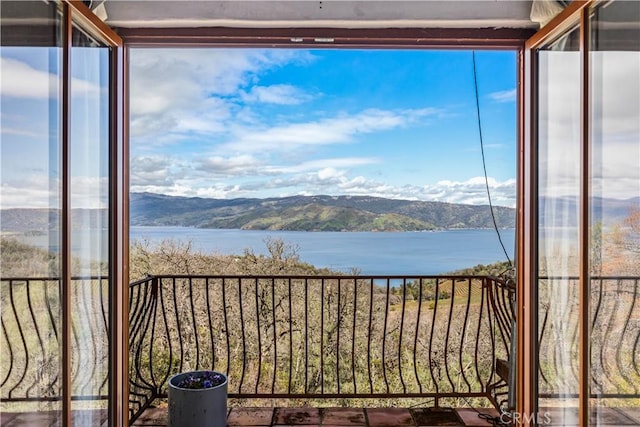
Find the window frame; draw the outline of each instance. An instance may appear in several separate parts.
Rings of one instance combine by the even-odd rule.
[[[529,251],[525,251],[523,225],[531,222],[533,211],[527,210],[525,171],[525,137],[527,133],[525,107],[526,47],[526,43],[538,34],[538,30],[517,28],[360,28],[356,29],[338,28],[239,28],[223,27],[133,28],[115,27],[116,32],[123,38],[127,58],[130,48],[246,48],[363,49],[480,50],[513,50],[517,54],[516,81],[517,88],[516,111],[517,154],[514,160],[516,164],[516,249],[514,262],[517,267],[518,307],[524,306],[521,289],[530,289],[531,285],[525,284],[521,266],[525,263]],[[535,366],[526,353],[518,353],[518,366]],[[516,382],[516,409],[525,407]],[[125,134],[128,135],[129,118],[125,116]],[[518,342],[518,352],[522,343]],[[534,371],[530,376],[536,377]]]
[[[128,171],[127,167],[128,155],[127,139],[124,133],[127,127],[125,121],[125,64],[123,40],[116,32],[94,15],[84,2],[76,0],[62,0],[59,6],[63,21],[62,84],[62,204],[61,225],[63,232],[61,238],[61,306],[62,352],[62,425],[72,425],[71,374],[71,234],[70,149],[71,127],[71,65],[72,33],[74,25],[111,48],[109,76],[109,203],[108,207],[109,234],[109,263],[108,276],[110,280],[109,297],[109,375],[108,422],[110,426],[123,427],[128,425],[128,261]]]

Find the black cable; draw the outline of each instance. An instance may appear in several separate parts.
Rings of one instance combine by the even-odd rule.
[[[475,411],[478,412],[478,418],[485,420],[487,423],[491,424],[492,427],[508,427],[511,425],[505,421],[504,422],[500,416],[496,417],[492,417],[491,415]]]
[[[476,65],[475,55],[475,51],[472,51],[473,69],[474,82],[476,106],[477,118],[482,159],[486,189],[491,215],[493,222],[494,228],[496,232],[501,246],[510,267],[514,267],[503,242],[496,220],[489,187],[485,156],[481,123],[479,101],[479,100]]]
[[[503,412],[499,409],[502,415],[498,416],[492,416],[489,414],[480,412],[478,409],[471,405],[468,399],[464,397],[461,397],[466,403],[470,409],[477,413],[477,417],[485,421],[493,427],[509,427],[511,424],[503,419],[503,415],[509,415],[509,420],[511,419],[510,414]]]

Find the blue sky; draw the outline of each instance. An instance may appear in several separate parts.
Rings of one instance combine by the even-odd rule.
[[[1,85],[0,118],[2,133],[0,148],[2,186],[1,201],[2,208],[30,208],[59,207],[61,190],[60,171],[61,151],[61,76],[59,71],[62,57],[61,49],[42,47],[3,47],[0,51],[0,69]],[[103,208],[108,205],[108,74],[100,71],[108,64],[108,53],[106,49],[75,48],[72,55],[71,108],[71,207]]]
[[[360,195],[479,204],[487,204],[476,121],[471,51],[439,52],[435,51],[196,49],[134,49],[131,53],[131,189],[174,195],[227,198],[282,196],[299,194]],[[2,208],[59,207],[60,81],[61,49],[3,47],[0,51],[0,203]],[[638,133],[640,126],[638,97],[640,66],[636,52],[594,52],[594,78],[601,90],[594,92],[592,194],[617,199],[638,198],[640,181]],[[104,147],[95,141],[106,141],[106,120],[97,126],[96,117],[105,112],[106,74],[97,71],[106,64],[106,56],[80,48],[73,53],[72,108],[72,140],[73,162],[72,203],[74,207],[105,207],[108,190]],[[579,176],[575,170],[579,88],[575,79],[580,57],[576,52],[545,51],[540,65],[553,79],[541,79],[541,141],[550,141],[553,149],[540,159],[544,196],[575,196]],[[498,205],[515,206],[516,75],[515,52],[477,52],[480,101],[488,172],[493,201]]]
[[[224,198],[247,197],[275,197],[299,194],[360,195],[479,204],[487,204],[485,191],[475,107],[471,51],[378,50],[134,49],[131,54],[131,191],[147,191],[175,195]],[[511,51],[491,52],[476,52],[483,129],[487,167],[495,204],[515,206],[516,76],[516,53]]]

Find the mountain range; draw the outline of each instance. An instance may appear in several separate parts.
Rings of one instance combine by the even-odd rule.
[[[493,220],[489,206],[445,203],[441,202],[402,200],[363,196],[297,196],[259,199],[255,198],[220,199],[172,196],[150,193],[130,193],[130,226],[182,226],[205,228],[264,230],[331,231],[414,231],[471,228],[493,228]],[[58,228],[58,212],[52,209],[5,209],[0,212],[1,232],[39,233]],[[541,199],[539,206],[541,223],[545,226],[577,226],[577,200],[566,198],[552,199]],[[627,216],[633,206],[640,208],[640,197],[626,200],[602,199],[592,199],[592,219],[597,220],[604,219],[605,225],[618,223]],[[71,223],[93,228],[106,226],[108,217],[105,209],[73,209]],[[495,205],[494,214],[499,228],[511,228],[515,226],[515,209]],[[548,216],[545,212],[557,212],[562,209],[569,214],[561,218],[563,223],[557,223],[558,216]]]
[[[489,206],[468,205],[434,202],[402,200],[363,196],[299,196],[259,199],[254,198],[214,199],[191,197],[178,197],[147,193],[132,193],[130,201],[130,225],[177,226],[188,226],[202,228],[220,228],[262,230],[339,231],[415,231],[460,228],[485,228],[493,226]],[[495,206],[496,221],[500,227],[514,227],[515,209]]]

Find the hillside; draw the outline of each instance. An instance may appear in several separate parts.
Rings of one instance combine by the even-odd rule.
[[[130,216],[131,226],[189,226],[201,228],[223,228],[263,230],[338,231],[415,231],[458,228],[487,228],[493,226],[489,207],[483,206],[390,199],[362,196],[298,196],[262,199],[233,199],[229,200],[177,197],[146,193],[132,193],[131,198]],[[500,227],[514,227],[515,210],[504,207],[495,207],[496,219]]]
[[[55,209],[46,209],[42,208],[34,209],[27,209],[18,208],[14,209],[6,209],[0,210],[0,231],[5,232],[14,232],[25,233],[34,235],[47,233],[50,230],[58,230],[60,220],[59,211]],[[103,228],[108,226],[108,213],[106,209],[72,209],[70,221],[75,229],[84,228],[90,229]]]
[[[217,199],[178,197],[147,193],[132,193],[130,200],[130,225],[135,226],[186,226],[200,228],[242,229],[253,230],[343,231],[415,231],[463,228],[487,228],[493,226],[489,206],[484,206],[390,199],[362,196],[301,196],[261,199]],[[44,209],[8,209],[1,212],[2,231],[36,233],[57,228],[58,216],[56,210]],[[78,224],[81,217],[92,224],[107,223],[106,210],[72,210],[72,222]],[[496,219],[500,227],[514,227],[515,209],[503,207],[495,207]]]
[[[130,224],[134,226],[186,226],[200,228],[242,229],[255,230],[344,231],[416,231],[440,229],[481,228],[493,228],[491,214],[488,206],[390,199],[364,196],[296,196],[280,198],[254,199],[245,198],[231,199],[215,199],[192,197],[177,197],[148,193],[131,193]],[[39,233],[57,228],[58,216],[56,210],[42,209],[8,209],[0,211],[1,232]],[[640,206],[640,197],[626,200],[606,199],[595,199],[594,217],[602,218],[605,225],[615,225],[628,216],[631,208]],[[106,210],[79,209],[72,212],[72,223],[94,227],[107,222]],[[551,226],[556,225],[545,216],[544,206],[552,203],[555,207],[562,206],[571,211],[576,209],[576,200],[559,198],[541,200],[542,223]],[[502,228],[513,228],[515,223],[515,209],[498,206],[494,208],[498,226]]]

